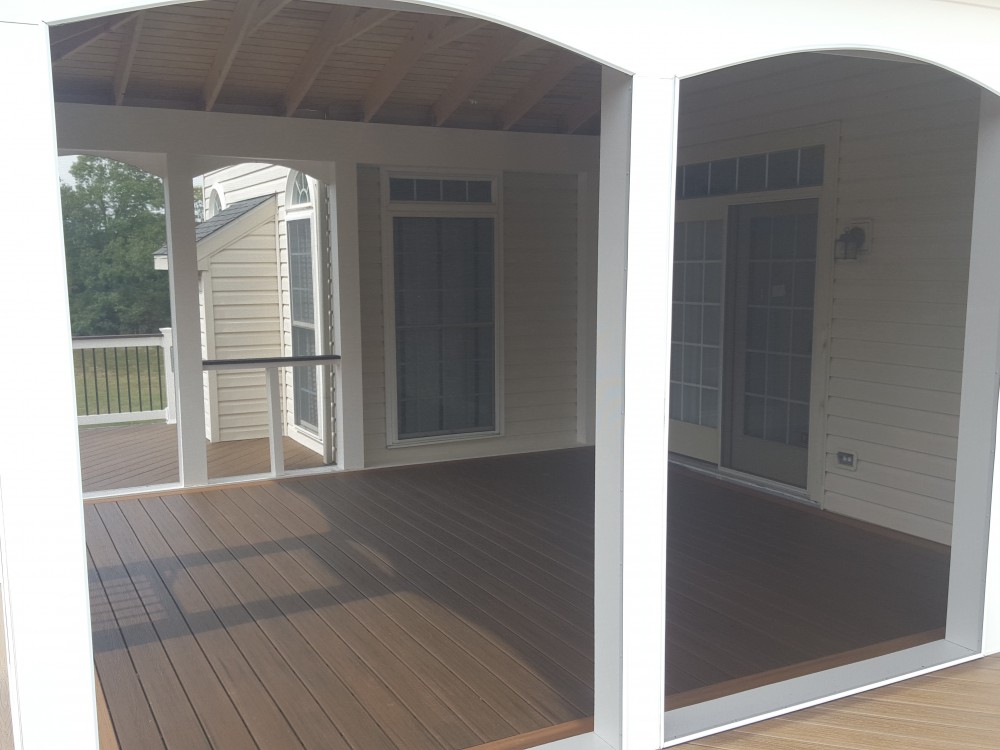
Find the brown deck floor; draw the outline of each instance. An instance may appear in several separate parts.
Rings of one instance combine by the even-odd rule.
[[[465,748],[592,715],[593,452],[584,449],[334,475],[87,506],[96,666],[122,750],[154,748]],[[668,693],[674,695],[930,630],[944,624],[947,551],[759,498],[679,470],[671,474]]]
[[[105,491],[179,482],[176,425],[164,424],[138,424],[79,428],[83,491],[88,492]],[[214,479],[269,472],[270,468],[269,443],[266,438],[213,443],[207,442],[209,477]],[[286,469],[301,469],[323,466],[322,457],[288,437],[283,437]]]

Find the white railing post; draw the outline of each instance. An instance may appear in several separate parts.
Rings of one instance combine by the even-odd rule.
[[[176,424],[176,413],[175,402],[176,398],[174,382],[173,363],[172,357],[173,353],[173,346],[172,329],[168,327],[159,329],[162,335],[161,345],[163,354],[163,360],[166,403],[164,407],[165,417],[167,424]]]
[[[281,392],[279,374],[279,369],[276,365],[265,368],[267,389],[268,415],[268,424],[270,448],[271,473],[277,477],[283,475],[285,470],[284,459],[281,402]]]

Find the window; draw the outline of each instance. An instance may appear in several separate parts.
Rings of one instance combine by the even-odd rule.
[[[439,438],[456,435],[497,433],[499,429],[497,416],[496,229],[495,209],[460,204],[494,202],[494,180],[391,178],[388,187],[391,221],[392,305],[392,341],[388,354],[393,358],[395,439],[401,441]],[[413,201],[436,203],[423,214],[412,206],[401,208],[392,204]]]
[[[210,189],[205,218],[211,218],[215,216],[223,210],[223,206],[219,192],[215,189]]]
[[[317,319],[314,262],[314,216],[311,185],[305,173],[297,173],[288,192],[289,207],[286,216],[291,316],[291,356],[317,355]],[[317,366],[299,366],[292,367],[294,424],[314,434],[319,434],[319,391]]]
[[[678,167],[676,195],[678,199],[686,199],[744,193],[817,186],[823,183],[825,150],[823,145],[776,151],[697,163]]]
[[[719,427],[722,319],[723,259],[724,241],[722,220],[678,222],[675,226],[674,290],[673,296],[670,415],[672,419],[712,428]]]

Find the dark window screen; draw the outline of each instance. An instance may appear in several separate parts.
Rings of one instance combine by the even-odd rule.
[[[402,439],[495,430],[494,219],[486,218],[395,217],[393,222],[394,242],[397,408],[398,437]]]

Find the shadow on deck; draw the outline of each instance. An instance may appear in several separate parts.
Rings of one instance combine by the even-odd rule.
[[[579,734],[593,711],[593,451],[573,450],[339,474],[94,504],[86,508],[96,666],[118,743],[123,748],[436,748],[460,750],[557,725]],[[858,649],[883,652],[899,647],[897,639],[930,639],[944,623],[948,569],[948,549],[778,502],[674,468],[670,482],[667,701],[688,702],[767,673],[814,670]]]

